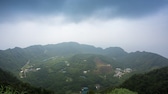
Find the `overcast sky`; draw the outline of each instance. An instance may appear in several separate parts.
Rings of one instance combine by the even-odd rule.
[[[168,0],[0,0],[0,49],[3,50],[10,48],[19,47],[23,48],[32,45],[40,44],[42,45],[49,44],[53,44],[72,41],[81,43],[82,44],[88,44],[103,48],[112,47],[122,47],[125,51],[129,52],[140,51],[145,51],[157,53],[163,56],[168,57]]]

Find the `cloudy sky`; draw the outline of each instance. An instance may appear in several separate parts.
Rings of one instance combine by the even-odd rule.
[[[157,53],[163,56],[168,57],[168,0],[0,0],[0,49],[3,50],[10,48],[19,47],[23,48],[32,45],[39,44],[43,45],[48,44],[53,44],[72,41],[81,43],[82,44],[88,44],[103,48],[110,47],[121,47],[128,52],[141,51],[145,51]]]

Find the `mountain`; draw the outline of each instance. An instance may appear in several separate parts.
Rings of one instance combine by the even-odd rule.
[[[7,70],[11,72],[21,80],[30,84],[37,87],[42,87],[48,89],[54,90],[56,93],[61,94],[79,92],[81,88],[86,86],[93,90],[98,91],[106,88],[112,86],[116,86],[122,83],[132,75],[136,73],[141,73],[168,66],[168,59],[157,54],[149,52],[138,52],[140,51],[128,53],[119,47],[111,47],[104,49],[98,47],[90,46],[92,45],[81,44],[74,42],[64,42],[64,43],[44,45],[44,46],[40,45],[36,45],[25,48],[21,48],[17,47],[13,49],[1,50],[0,53],[0,68]]]
[[[128,54],[128,53],[123,50],[122,48],[118,47],[111,47],[104,49],[104,51],[105,55],[110,57],[119,58]]]
[[[22,66],[29,60],[37,62],[41,61],[41,60],[56,56],[68,56],[78,54],[98,54],[109,55],[108,51],[109,49],[105,49],[105,50],[101,48],[97,48],[93,46],[82,44],[77,43],[73,42],[64,42],[66,43],[53,44],[42,46],[43,45],[38,45],[32,46],[25,48],[22,49],[22,48],[17,47],[13,49],[1,50],[0,53],[0,62],[1,68],[12,71],[18,71],[21,67]],[[116,55],[118,55],[118,53],[117,49],[119,49],[119,53],[127,53],[124,50],[120,51],[121,48],[120,48],[110,49],[112,50],[110,51],[115,52],[116,49]],[[114,54],[110,56],[115,56],[115,53],[113,53]]]
[[[168,67],[164,67],[164,68],[157,69],[147,73],[143,74],[138,74],[134,75],[124,82],[120,87],[126,88],[130,90],[138,92],[138,94],[167,94],[168,92]]]
[[[159,68],[163,67],[168,65],[168,59],[157,54],[149,52],[142,52],[136,51],[138,52],[133,52],[126,55],[118,59],[118,62],[122,63],[124,67],[128,67],[136,70],[143,71],[143,72],[148,71]]]

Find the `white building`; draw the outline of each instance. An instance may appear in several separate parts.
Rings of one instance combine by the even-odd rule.
[[[83,71],[84,74],[88,73],[86,72],[88,71]]]
[[[128,73],[132,72],[132,69],[131,68],[127,68],[123,71],[126,73]]]

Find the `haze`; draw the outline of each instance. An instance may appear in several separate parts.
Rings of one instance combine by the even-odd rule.
[[[136,51],[145,51],[157,53],[166,57],[168,57],[168,41],[168,0],[0,0],[0,42],[1,44],[0,49],[3,50],[10,48],[19,47],[26,47],[31,45],[42,44],[40,45],[51,44],[56,44],[56,43],[72,41],[77,42],[84,44],[88,44],[104,48],[112,46],[113,47],[117,46],[122,48],[129,52]]]

